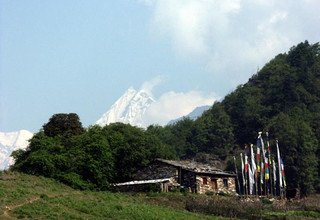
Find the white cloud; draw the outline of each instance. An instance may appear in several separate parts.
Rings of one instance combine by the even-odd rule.
[[[184,93],[182,92],[177,92],[171,91],[165,93],[161,95],[159,99],[148,108],[145,114],[144,119],[144,124],[148,125],[151,124],[156,124],[163,125],[167,124],[170,120],[178,118],[184,116],[188,114],[197,107],[205,105],[212,105],[215,100],[215,98],[203,95],[200,91],[192,91]]]
[[[240,6],[240,0],[226,0],[222,1],[200,0],[158,0],[153,3],[154,13],[152,23],[154,28],[153,32],[157,34],[159,33],[172,39],[172,44],[178,53],[181,55],[185,53],[198,55],[207,54],[210,49],[208,44],[212,33],[218,35],[222,32],[226,32],[228,28],[228,15],[239,12]]]
[[[317,28],[320,23],[320,17],[317,11],[320,6],[320,1],[316,0],[301,0],[297,1],[285,0],[281,1],[269,0],[165,0],[145,0],[152,11],[152,17],[150,21],[153,36],[161,39],[170,41],[173,49],[177,54],[185,59],[192,60],[193,56],[199,56],[206,64],[207,73],[211,74],[215,81],[217,75],[222,76],[223,74],[225,80],[231,80],[234,84],[243,83],[249,76],[253,74],[257,67],[261,67],[268,61],[279,53],[286,52],[292,46],[307,39],[311,42],[319,41],[320,34]]]
[[[145,91],[151,95],[152,95],[152,91],[154,88],[155,87],[164,81],[164,76],[160,75],[159,75],[154,78],[150,80],[143,83],[140,89],[140,90],[144,90]]]

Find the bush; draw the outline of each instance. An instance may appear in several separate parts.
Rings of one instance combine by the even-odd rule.
[[[261,216],[262,205],[261,202],[252,202],[244,201],[238,198],[232,197],[228,197],[214,196],[210,198],[198,197],[194,197],[189,199],[186,204],[186,209],[190,211],[203,213],[213,215],[222,216],[230,218],[257,218]]]
[[[56,177],[56,179],[63,183],[68,185],[72,187],[73,188],[82,190],[86,190],[93,189],[93,185],[89,184],[88,182],[83,180],[78,174],[74,173],[61,173],[63,174],[58,174]]]

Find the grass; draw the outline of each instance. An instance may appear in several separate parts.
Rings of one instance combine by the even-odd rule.
[[[194,213],[191,213],[185,210],[181,202],[179,206],[164,205],[165,200],[169,201],[171,197],[161,196],[156,198],[151,195],[134,195],[105,192],[79,191],[47,178],[32,176],[19,173],[2,173],[0,175],[0,219],[8,219],[12,218],[17,219],[140,219],[217,219],[217,217]]]
[[[313,195],[305,199],[295,200],[280,200],[264,198],[260,199],[256,197],[246,198],[222,196],[215,196],[204,198],[199,197],[201,196],[196,196],[188,200],[185,207],[190,211],[233,218],[254,219],[320,219],[320,195]]]
[[[48,178],[32,176],[19,173],[0,172],[0,219],[140,219],[221,219],[225,218],[262,219],[320,219],[320,195],[314,195],[302,200],[295,200],[291,201],[281,200],[272,200],[252,198],[248,199],[226,196],[214,196],[179,193],[158,193],[128,194],[105,192],[81,191],[75,190],[65,185]]]

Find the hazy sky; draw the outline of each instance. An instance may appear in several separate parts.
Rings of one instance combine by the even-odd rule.
[[[247,82],[248,78],[278,53],[287,52],[291,46],[305,40],[314,43],[320,40],[320,0],[314,0],[164,0],[116,0],[64,1],[56,0],[52,1],[34,0],[23,1],[13,0],[0,0],[0,131],[11,131],[26,129],[36,133],[52,114],[63,112],[75,112],[79,115],[84,126],[92,124],[131,86],[137,89],[148,88],[158,102],[154,109],[164,109],[161,113],[149,119],[159,123],[170,113],[181,114],[198,105],[206,104],[222,98],[234,89],[238,84]]]

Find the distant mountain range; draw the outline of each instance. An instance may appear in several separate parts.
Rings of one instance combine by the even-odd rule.
[[[177,119],[172,120],[168,122],[168,125],[174,124],[179,121],[183,119],[184,118],[188,118],[192,120],[196,120],[199,117],[206,111],[209,109],[210,109],[211,106],[207,105],[205,106],[196,107],[192,112],[185,116],[181,117]]]
[[[33,134],[30,132],[26,130],[19,130],[21,131],[13,132],[0,132],[0,170],[8,169],[10,165],[12,165],[14,161],[12,157],[10,157],[11,153],[15,150],[21,149],[25,149],[28,145],[28,140],[32,138]]]

